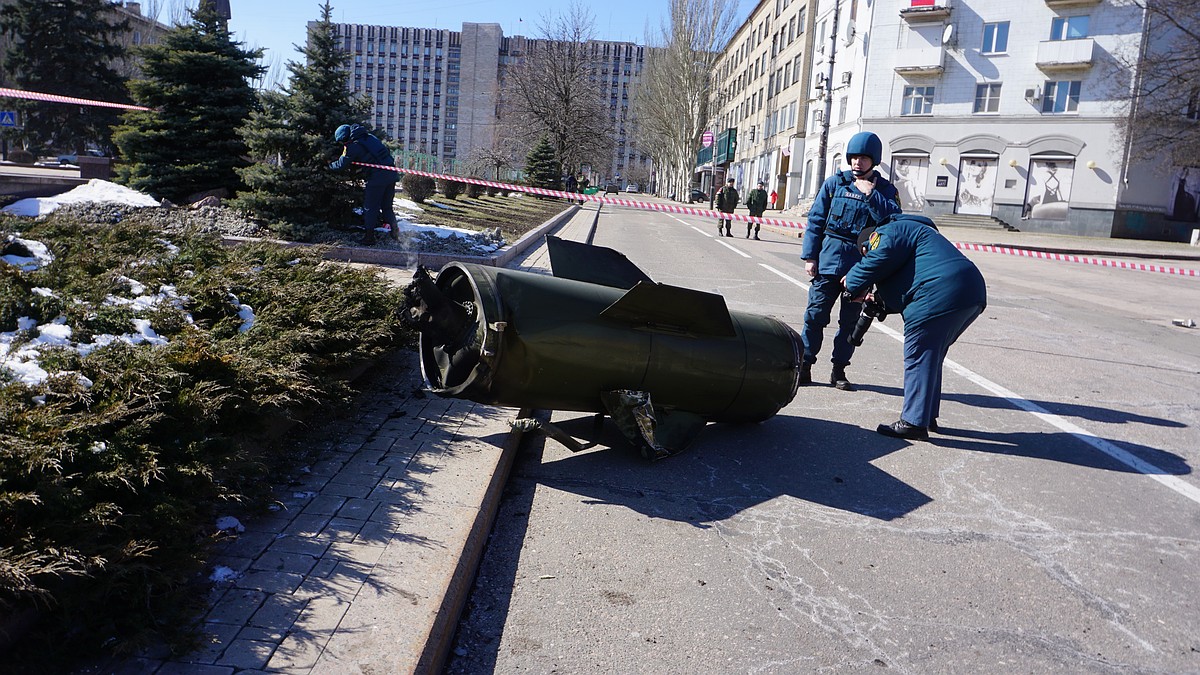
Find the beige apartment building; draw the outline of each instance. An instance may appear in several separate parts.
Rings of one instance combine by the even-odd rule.
[[[813,44],[813,11],[808,0],[761,0],[735,33],[728,46],[717,59],[713,72],[714,133],[736,128],[737,143],[732,160],[716,164],[711,171],[698,170],[698,181],[706,191],[732,177],[742,191],[763,180],[769,191],[778,192],[780,205],[795,202],[796,183],[788,177],[795,172],[796,149],[803,147],[804,122],[814,102],[808,96],[810,80],[809,67]]]

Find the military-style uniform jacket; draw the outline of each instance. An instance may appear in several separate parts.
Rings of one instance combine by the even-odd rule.
[[[880,176],[875,180],[875,188],[868,197],[854,185],[855,179],[852,171],[846,170],[832,176],[825,181],[809,213],[807,227],[803,239],[802,260],[817,260],[817,274],[842,277],[861,258],[856,241],[859,233],[864,227],[877,225],[893,214],[901,211],[897,189],[887,180]]]
[[[898,214],[878,228],[867,243],[868,253],[846,275],[845,286],[855,298],[875,284],[875,297],[886,305],[890,311],[902,313],[906,332],[930,319],[972,306],[986,305],[986,285],[979,269],[936,229],[928,218],[914,215]]]
[[[378,138],[368,132],[363,126],[356,124],[351,126],[350,139],[345,145],[341,157],[328,166],[333,170],[340,170],[351,163],[356,162],[394,166],[395,162],[392,154]],[[373,185],[395,183],[399,180],[399,173],[391,170],[366,167],[360,167],[364,172],[367,183]]]
[[[737,207],[740,197],[738,190],[729,184],[720,189],[716,196],[715,205],[718,210],[727,213],[733,213]]]
[[[749,212],[751,216],[762,216],[766,209],[768,199],[767,192],[763,189],[755,188],[749,192],[746,202]]]

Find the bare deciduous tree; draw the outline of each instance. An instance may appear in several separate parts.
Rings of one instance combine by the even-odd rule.
[[[736,28],[737,0],[669,0],[669,14],[656,35],[646,36],[650,48],[641,80],[632,106],[638,125],[637,143],[653,158],[658,177],[657,191],[661,194],[688,195],[701,135],[710,125],[712,92],[719,90],[721,83],[714,82],[713,64]]]
[[[1200,19],[1195,0],[1148,0],[1136,2],[1146,11],[1141,51],[1129,50],[1116,56],[1118,69],[1135,74],[1129,96],[1122,104],[1125,115],[1122,131],[1130,149],[1138,159],[1162,161],[1171,166],[1195,166],[1200,163]]]
[[[543,136],[549,139],[565,169],[575,171],[580,165],[608,155],[612,146],[609,108],[604,97],[606,90],[600,88],[594,78],[599,65],[593,47],[594,17],[578,0],[574,0],[564,15],[544,17],[539,24],[541,39],[531,40],[521,62],[511,67],[505,78],[504,88],[507,92],[502,122],[517,133],[527,149]]]

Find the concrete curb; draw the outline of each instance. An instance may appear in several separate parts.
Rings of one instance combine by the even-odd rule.
[[[498,511],[502,495],[524,435],[517,427],[513,427],[501,447],[492,476],[484,492],[477,515],[467,534],[457,563],[447,582],[441,605],[430,627],[427,639],[418,661],[413,669],[413,673],[440,673],[443,669],[457,630],[457,625],[470,595],[479,566]],[[532,409],[521,409],[516,418],[521,419],[534,415]]]

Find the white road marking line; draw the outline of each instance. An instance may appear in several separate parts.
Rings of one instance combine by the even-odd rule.
[[[1003,398],[1016,408],[1030,413],[1047,423],[1067,433],[1137,472],[1145,475],[1183,496],[1200,504],[1200,489],[1106,440],[1059,416],[1051,413],[1040,406],[966,368],[948,358],[943,364],[952,370],[977,385]],[[875,321],[871,327],[903,343],[903,333]],[[809,285],[767,265],[760,263],[763,268],[796,285],[807,290]]]
[[[746,253],[724,241],[719,239],[717,243],[721,244],[730,250],[740,255],[745,258],[749,258],[753,257],[750,254]]]

